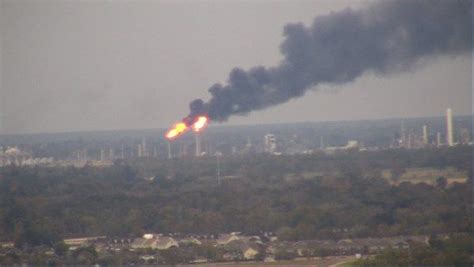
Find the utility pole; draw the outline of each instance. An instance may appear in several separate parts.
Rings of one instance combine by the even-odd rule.
[[[171,159],[172,157],[171,152],[171,148],[170,141],[167,142],[168,146],[168,159]]]
[[[220,185],[221,176],[220,171],[220,159],[221,153],[219,152],[216,153],[217,168],[216,172],[217,180],[217,184]]]

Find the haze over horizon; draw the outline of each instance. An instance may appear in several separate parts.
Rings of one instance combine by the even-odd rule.
[[[246,69],[256,65],[273,66],[282,59],[279,49],[284,24],[298,22],[309,25],[315,17],[348,8],[358,9],[368,5],[366,1],[318,1],[269,2],[265,1],[249,2],[236,1],[216,2],[129,2],[1,1],[0,84],[0,134],[13,133],[57,132],[100,130],[165,128],[187,114],[189,101],[197,97],[207,98],[207,88],[217,82],[225,82],[230,71],[237,66]],[[303,97],[244,116],[232,117],[227,124],[235,125],[300,122],[443,116],[446,108],[451,107],[455,115],[472,114],[472,51],[458,56],[440,56],[423,60],[406,72],[382,78],[373,73],[366,73],[354,82],[337,86],[325,85],[318,86],[319,91],[310,91]]]

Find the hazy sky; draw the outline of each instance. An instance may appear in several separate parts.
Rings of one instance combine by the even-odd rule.
[[[198,97],[208,99],[208,87],[217,82],[225,83],[229,72],[235,67],[249,68],[256,65],[277,65],[282,58],[279,51],[283,26],[290,22],[311,23],[314,17],[347,8],[362,8],[370,2],[353,0],[275,1],[69,1],[0,1],[1,30],[0,126],[0,133],[15,133],[167,127],[187,114],[189,101]],[[435,116],[443,115],[446,107],[452,107],[454,114],[472,114],[472,57],[470,53],[455,57],[439,57],[420,62],[418,67],[397,75],[382,78],[368,72],[353,83],[337,86],[321,86],[296,100],[242,117],[234,117],[227,123],[242,124],[367,119],[402,117]]]

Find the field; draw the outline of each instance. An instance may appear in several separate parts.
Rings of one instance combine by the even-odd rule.
[[[440,177],[444,177],[447,181],[448,185],[455,183],[464,183],[468,180],[468,176],[466,172],[458,170],[454,168],[437,169],[435,168],[409,168],[397,179],[395,178],[391,170],[382,170],[382,177],[390,181],[391,184],[397,185],[403,182],[420,183],[425,183],[433,185],[436,184],[436,180]]]
[[[390,184],[394,185],[398,185],[404,182],[409,182],[415,184],[420,183],[424,183],[432,185],[435,185],[438,178],[443,177],[447,180],[447,184],[450,185],[454,183],[465,183],[468,179],[468,175],[466,171],[461,171],[455,168],[450,167],[442,169],[434,168],[407,168],[399,178],[397,179],[391,170],[389,169],[382,170],[381,174],[382,178],[386,179]],[[337,175],[337,172],[328,173],[320,172],[316,172],[303,172],[298,174],[294,173],[290,173],[285,176],[285,181],[291,181],[297,179],[312,179],[316,177],[321,177],[325,175]]]
[[[321,258],[322,257],[301,258],[297,258],[294,260],[286,260],[270,262],[241,262],[219,263],[215,263],[192,265],[193,266],[200,266],[204,267],[215,266],[240,267],[247,266],[245,267],[256,266],[339,266],[339,264],[343,264],[355,260],[355,257],[351,255],[352,256],[333,256]]]

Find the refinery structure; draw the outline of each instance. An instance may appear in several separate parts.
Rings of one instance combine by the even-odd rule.
[[[400,137],[397,141],[398,142],[391,147],[395,148],[397,147],[410,149],[431,146],[441,147],[444,146],[451,147],[457,145],[472,145],[471,135],[467,128],[459,128],[458,140],[455,140],[455,134],[453,123],[453,112],[451,108],[447,108],[444,121],[445,121],[444,132],[439,131],[435,132],[430,132],[429,126],[425,124],[420,128],[420,134],[418,134],[414,131],[407,132],[405,128],[404,121],[401,122]]]
[[[0,167],[10,165],[23,166],[48,165],[53,163],[53,157],[32,157],[30,153],[21,150],[15,146],[13,147],[8,147],[6,148],[0,147]]]
[[[210,157],[233,155],[255,154],[262,153],[272,155],[283,155],[322,153],[336,153],[346,151],[368,151],[386,149],[419,149],[429,147],[452,147],[460,145],[472,145],[471,131],[472,117],[461,122],[459,117],[454,117],[453,109],[447,107],[444,118],[432,118],[420,119],[414,124],[411,119],[398,120],[398,129],[393,129],[393,136],[390,141],[387,137],[383,143],[373,141],[367,136],[374,136],[376,130],[369,128],[366,134],[362,136],[350,131],[342,125],[338,130],[333,131],[327,130],[323,127],[318,130],[302,130],[297,127],[287,127],[285,131],[274,129],[270,126],[262,129],[259,133],[253,132],[244,133],[253,126],[216,135],[214,129],[205,129],[210,120],[204,116],[198,116],[189,122],[179,122],[163,135],[154,133],[114,141],[107,140],[99,143],[77,145],[63,153],[46,153],[43,148],[45,144],[40,142],[39,147],[30,146],[20,143],[0,144],[0,167],[12,165],[21,166],[73,166],[80,167],[88,165],[93,166],[109,166],[120,160],[153,158],[167,160],[179,158]],[[46,151],[55,151],[56,144]],[[341,136],[341,132],[348,132],[345,136]]]
[[[453,112],[451,108],[447,108],[445,113],[443,130],[434,132],[431,128],[429,124],[425,123],[417,130],[412,128],[408,130],[405,125],[405,121],[401,119],[401,126],[398,138],[395,138],[387,148],[392,149],[402,148],[405,149],[418,149],[428,147],[451,147],[457,145],[472,145],[471,134],[467,128],[459,128],[458,133],[454,132]],[[326,136],[319,136],[319,147],[310,148],[300,145],[289,145],[284,143],[295,143],[295,140],[283,140],[288,138],[279,137],[276,133],[268,132],[261,137],[261,144],[260,149],[251,143],[250,137],[247,137],[247,142],[244,147],[240,150],[233,145],[230,152],[231,154],[252,153],[264,153],[276,155],[287,154],[308,154],[320,151],[328,153],[334,153],[338,151],[351,150],[359,150],[364,151],[381,149],[380,147],[368,146],[358,140],[352,139],[347,139],[346,143],[338,146],[325,145],[324,140]],[[206,140],[205,126],[209,123],[209,119],[206,117],[205,121],[197,129],[195,125],[200,119],[193,119],[190,125],[184,123],[185,119],[181,122],[176,124],[167,132],[166,136],[168,140],[168,158],[177,157],[188,156],[187,149],[190,143],[184,144],[175,144],[176,139],[189,129],[193,130],[194,141],[192,144],[195,151],[194,156],[198,157],[206,155],[211,156],[221,152],[217,150],[214,151],[209,148],[209,140]],[[172,156],[171,149],[172,146],[180,146],[178,153]],[[457,133],[458,139],[454,138]]]

